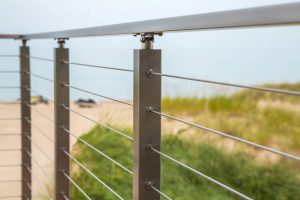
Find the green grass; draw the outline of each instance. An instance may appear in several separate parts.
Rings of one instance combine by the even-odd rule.
[[[297,172],[292,169],[290,165],[283,162],[276,164],[266,166],[255,161],[245,154],[240,152],[231,153],[227,153],[207,143],[200,143],[184,139],[178,136],[169,134],[163,137],[162,151],[183,162],[188,164],[204,173],[237,190],[256,199],[278,199],[282,200],[286,199],[293,200],[299,199],[300,193],[300,180],[297,176]],[[235,199],[239,199],[223,189],[188,171],[167,160],[162,159],[162,191],[175,199],[214,199],[218,200]],[[88,148],[83,144],[77,141],[74,151],[75,157],[92,171],[125,199],[132,199],[132,177],[117,166]],[[101,150],[111,157],[130,169],[132,169],[132,146],[131,142],[105,129],[96,127],[88,133],[82,136],[82,138]],[[72,167],[72,178],[89,194],[92,199],[99,199],[104,200],[115,199],[113,195],[109,192],[91,176],[82,170],[73,162]],[[72,199],[85,199],[76,188],[72,187],[71,194]],[[129,134],[129,131],[120,129],[124,132]]]
[[[299,175],[300,167],[292,161],[278,157],[280,160],[257,159],[263,151],[246,151],[246,145],[234,145],[234,151],[225,149],[228,141],[219,136],[212,136],[216,139],[209,138],[213,134],[194,128],[182,128],[173,133],[169,131],[170,127],[177,127],[176,122],[164,118],[169,125],[163,128],[164,135],[162,145],[162,151],[227,185],[255,199],[274,199],[287,200],[300,199],[300,180]],[[264,145],[276,148],[296,155],[300,154],[300,128],[299,124],[300,118],[300,98],[295,96],[259,92],[248,90],[239,90],[234,94],[226,96],[216,96],[208,98],[197,98],[193,97],[183,98],[164,98],[162,102],[163,112],[236,136]],[[217,200],[238,199],[237,197],[215,185],[167,160],[162,159],[162,191],[174,199],[184,200],[209,199]],[[83,163],[112,188],[126,199],[132,199],[132,177],[114,164],[96,153],[78,141],[73,151],[76,158]],[[100,127],[96,127],[88,133],[81,137],[129,169],[132,169],[132,142]],[[89,175],[72,163],[72,176],[79,185],[94,199],[108,200],[116,198]],[[264,85],[264,87],[300,91],[300,83],[295,84]],[[76,188],[72,187],[72,199],[84,199]],[[125,128],[119,127],[121,131],[130,135],[132,131]]]
[[[216,96],[208,98],[197,98],[193,97],[181,98],[164,98],[162,102],[162,107],[163,111],[169,114],[183,118],[188,118],[194,122],[232,135],[240,137],[265,145],[279,147],[283,150],[296,154],[300,154],[300,128],[299,124],[300,118],[300,97],[296,96],[253,91],[254,90],[242,90],[230,96]],[[295,84],[263,85],[263,87],[300,91],[300,83]],[[200,133],[195,130],[196,135]],[[208,134],[206,131],[201,134]]]
[[[260,100],[258,99],[270,100],[275,101],[276,100],[288,102],[292,103],[296,102],[299,103],[299,97],[297,96],[291,95],[287,95],[275,93],[265,92],[259,92],[252,90],[243,90],[239,92],[237,92],[234,96],[234,98],[242,98],[250,100]],[[267,84],[261,85],[262,87],[278,89],[284,90],[288,90],[293,91],[300,92],[300,83],[288,84],[290,83],[284,83],[280,84]]]

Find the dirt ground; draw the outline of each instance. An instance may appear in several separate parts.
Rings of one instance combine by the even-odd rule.
[[[1,167],[4,165],[19,165],[21,162],[21,156],[19,150],[21,146],[20,139],[20,135],[13,135],[9,136],[0,136],[0,192],[0,196],[13,195],[20,195],[21,191],[20,182],[2,182],[8,180],[20,180],[21,174],[21,170],[20,166],[12,167]],[[53,164],[50,160],[53,160],[53,154],[54,144],[36,129],[37,128],[32,127],[32,140],[34,141],[32,144],[32,155],[35,161],[32,161],[33,169],[32,168],[33,178],[33,194],[38,200],[43,193],[44,193],[45,187],[49,187],[49,179],[37,165],[40,165],[51,179],[53,179]],[[81,108],[73,103],[72,103],[70,108],[91,118],[105,123],[110,122],[117,122],[112,125],[132,127],[132,110],[131,106],[116,103],[106,102],[99,102],[94,108]],[[53,123],[41,116],[35,109],[46,115],[53,120],[54,116],[54,111],[53,102],[48,105],[41,104],[39,105],[34,105],[32,111],[32,124],[37,127],[53,140],[54,136],[54,128]],[[90,130],[95,125],[94,123],[71,112],[71,131],[78,136]],[[0,120],[0,134],[20,134],[20,120]],[[0,104],[0,118],[16,118],[20,117],[20,104]],[[50,159],[43,154],[35,144],[42,148],[50,157]],[[72,146],[76,141],[75,137],[70,136]],[[16,149],[16,151],[1,151],[1,149]]]

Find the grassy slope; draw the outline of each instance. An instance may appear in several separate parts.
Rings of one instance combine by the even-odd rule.
[[[232,154],[225,153],[209,144],[205,143],[199,144],[192,141],[180,139],[174,135],[168,135],[163,138],[163,146],[162,151],[186,163],[212,177],[256,199],[297,199],[300,195],[300,179],[296,178],[296,172],[290,169],[287,164],[277,164],[270,166],[265,166],[253,161],[244,154],[239,152]],[[229,199],[239,199],[219,187],[214,185],[190,172],[178,166],[173,163],[163,159],[162,162],[162,191],[175,199],[220,199],[224,200]],[[79,142],[78,142],[74,150],[75,157],[87,166],[99,177],[126,199],[131,199],[132,193],[131,176],[119,168],[111,162],[102,157]],[[82,138],[95,146],[128,168],[132,169],[132,153],[131,142],[104,129],[97,127]],[[115,197],[89,175],[83,171],[78,169],[75,163],[73,165],[73,177],[78,184],[90,195],[92,199],[113,199]],[[72,187],[72,198],[77,199],[84,199],[78,190]]]
[[[244,90],[230,96],[223,96],[204,99],[194,98],[167,98],[163,100],[163,111],[176,116],[186,117],[193,121],[227,133],[245,138],[258,143],[276,147],[296,154],[300,153],[300,129],[299,125],[300,115],[291,106],[300,106],[300,101],[299,97],[249,91]],[[168,133],[163,139],[163,151],[226,184],[256,199],[297,199],[300,195],[300,182],[298,172],[294,171],[293,166],[286,162],[280,162],[267,166],[254,160],[250,156],[238,151],[227,153],[205,142],[197,143],[180,136],[185,133],[185,129],[175,136]],[[162,191],[175,199],[236,199],[233,195],[181,168],[168,161],[163,160],[162,170]],[[131,199],[131,176],[124,172],[111,162],[91,151],[78,142],[73,152],[77,158],[87,166],[126,199]],[[130,142],[115,135],[107,130],[96,127],[95,129],[81,137],[89,142],[130,169],[132,168],[132,150]],[[88,175],[77,168],[75,163],[73,169],[73,176],[76,180],[93,199],[114,199],[114,197]],[[300,84],[283,84],[281,85],[264,85],[270,87],[300,91]],[[73,188],[72,195],[75,199],[83,199],[79,192]],[[202,137],[206,132],[193,129],[196,134]],[[286,102],[285,106],[281,106],[281,102]],[[130,130],[122,130],[130,134]],[[276,102],[275,106],[271,104]]]
[[[253,141],[265,145],[276,147],[296,154],[300,154],[300,128],[299,124],[300,118],[300,97],[290,95],[286,95],[243,90],[231,96],[219,96],[208,98],[165,98],[162,103],[163,111],[176,116],[187,117],[191,118],[195,122],[217,130],[221,131]],[[264,87],[269,87],[281,89],[287,89],[295,91],[300,91],[300,84],[282,84],[280,85],[264,85]]]

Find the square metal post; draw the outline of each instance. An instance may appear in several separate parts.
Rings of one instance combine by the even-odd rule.
[[[69,88],[63,85],[63,83],[69,84],[69,64],[64,63],[63,61],[69,61],[69,49],[63,47],[63,44],[60,43],[60,47],[54,50],[55,59],[54,57],[55,63],[54,71],[55,81],[54,85],[55,91],[54,101],[55,113],[55,175],[55,200],[64,200],[63,193],[69,199],[69,182],[63,174],[63,172],[69,175],[69,158],[63,151],[69,152],[70,142],[69,135],[61,128],[63,127],[69,130],[69,111],[63,108],[62,105],[69,107]],[[60,39],[59,42],[63,42]]]
[[[26,105],[31,102],[31,97],[30,90],[27,89],[31,87],[30,84],[30,74],[27,72],[30,72],[30,60],[29,58],[30,50],[28,46],[26,46],[26,41],[23,41],[23,45],[20,48],[20,80],[21,88],[20,86],[21,98],[21,131],[22,135],[21,140],[21,157],[22,161],[21,180],[22,200],[31,199],[31,187],[32,183],[31,176],[29,169],[31,170],[31,156],[30,158],[31,150],[31,142],[26,135],[31,138],[31,125],[25,119],[31,120],[31,109]]]
[[[155,188],[160,189],[160,156],[148,149],[149,145],[152,145],[155,149],[160,150],[161,136],[161,117],[149,112],[149,106],[160,112],[161,110],[161,76],[149,76],[148,73],[151,68],[156,72],[161,72],[161,50],[145,49],[140,49],[138,50],[134,50],[134,109],[133,113],[134,117],[134,139],[133,146],[134,150],[133,185],[133,200],[160,200],[160,195],[150,188],[148,184],[152,184]]]

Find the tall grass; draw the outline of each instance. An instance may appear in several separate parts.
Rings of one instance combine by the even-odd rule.
[[[223,151],[207,143],[198,143],[187,139],[183,139],[176,135],[169,134],[163,137],[162,151],[187,164],[241,192],[256,199],[298,199],[300,195],[300,180],[297,176],[297,172],[291,169],[289,165],[282,162],[273,165],[267,166],[254,161],[244,153],[238,152],[230,154]],[[167,160],[162,159],[162,191],[175,199],[233,199],[238,199],[238,198],[221,188]],[[125,199],[132,199],[132,177],[117,166],[88,148],[83,144],[77,141],[74,151],[75,157],[92,171]],[[132,170],[132,146],[131,142],[105,129],[96,127],[88,133],[82,136],[82,138],[98,148],[128,168]],[[92,177],[80,169],[73,162],[72,167],[72,176],[79,185],[89,194],[92,199],[99,199],[103,200],[116,198]],[[76,188],[72,187],[71,197],[74,199],[85,199]],[[129,130],[121,130],[125,133]]]
[[[187,118],[194,122],[220,131],[265,145],[278,148],[296,154],[300,154],[300,128],[299,124],[300,118],[300,97],[296,96],[260,92],[248,90],[242,90],[230,96],[216,96],[208,98],[196,98],[192,97],[182,98],[164,98],[162,102],[162,108],[164,112],[183,118]],[[300,84],[263,85],[267,87],[300,91]],[[201,135],[207,135],[207,132],[202,132]],[[195,133],[199,135],[199,131],[194,130]]]
[[[300,198],[300,190],[299,165],[281,158],[271,162],[263,162],[255,157],[263,152],[254,150],[254,154],[250,154],[245,148],[234,143],[234,151],[228,151],[229,140],[225,140],[220,136],[215,136],[211,141],[211,134],[195,128],[190,128],[169,129],[178,126],[176,122],[164,119],[162,151],[225,184],[255,199],[296,200]],[[300,98],[293,96],[259,92],[247,90],[241,90],[229,96],[216,96],[208,98],[198,98],[194,97],[184,98],[164,98],[162,104],[163,112],[236,136],[264,145],[276,148],[299,156],[300,150]],[[174,199],[184,200],[205,199],[225,200],[238,198],[221,188],[167,160],[162,159],[162,191]],[[132,199],[132,177],[117,166],[89,149],[78,141],[73,149],[73,153],[78,160],[83,163],[105,182],[125,199]],[[132,143],[125,139],[103,128],[97,127],[81,137],[128,168],[132,170]],[[115,199],[115,197],[89,175],[80,169],[74,162],[72,168],[72,176],[79,185],[94,199]],[[295,84],[262,85],[268,87],[300,91],[300,83]],[[84,198],[76,188],[72,187],[72,199],[78,199]],[[131,135],[131,131],[121,127],[121,131]],[[217,145],[215,138],[223,144]],[[269,157],[264,157],[266,161]]]

